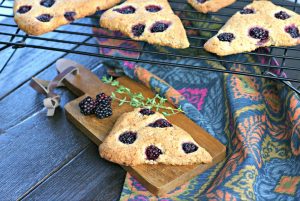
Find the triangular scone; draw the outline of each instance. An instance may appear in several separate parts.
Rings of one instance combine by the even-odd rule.
[[[77,19],[82,18],[86,16],[94,14],[98,10],[104,10],[109,8],[115,5],[121,1],[119,0],[56,0],[14,0],[14,18],[19,27],[27,33],[31,35],[40,35],[54,30],[58,27],[62,25],[67,24]]]
[[[137,108],[133,111],[120,116],[109,135],[105,139],[99,148],[100,154],[103,158],[122,165],[133,166],[143,164],[157,164],[157,163],[173,165],[189,165],[199,163],[207,163],[212,161],[212,157],[204,148],[200,147],[186,131],[168,122],[162,114],[146,109]]]
[[[185,48],[189,47],[189,42],[185,30],[181,21],[178,16],[174,14],[167,0],[149,0],[145,1],[141,0],[129,0],[124,3],[120,5],[114,7],[110,9],[103,14],[100,19],[100,25],[105,28],[115,31],[120,31],[125,34],[131,38],[136,40],[145,41],[149,43],[164,46],[169,46],[175,48]]]
[[[204,48],[208,51],[216,54],[222,56],[239,53],[252,51],[260,47],[265,47],[273,45],[276,46],[294,46],[300,43],[300,36],[299,32],[300,24],[300,16],[296,13],[282,7],[275,5],[268,1],[255,1],[254,3],[250,4],[230,18],[226,24],[221,28],[217,35],[214,36],[205,43]]]
[[[216,12],[223,8],[228,6],[234,3],[237,0],[187,0],[190,5],[200,12],[205,13],[212,12]]]

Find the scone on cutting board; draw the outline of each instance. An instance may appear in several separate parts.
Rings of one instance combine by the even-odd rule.
[[[185,131],[175,125],[173,125],[161,114],[145,108],[136,108],[134,111],[122,114],[117,121],[109,134],[99,148],[101,157],[113,162],[123,165],[132,166],[143,164],[153,164],[182,165],[188,165],[202,163],[208,163],[212,161],[212,157],[207,151],[194,141],[192,137]]]
[[[274,5],[272,2],[266,1],[254,1],[253,3],[248,5],[242,10],[238,12],[232,17],[227,22],[219,31],[215,36],[210,39],[205,43],[204,48],[208,51],[216,54],[222,56],[252,51],[260,47],[277,46],[294,46],[300,43],[300,35],[299,31],[300,25],[300,15],[294,12],[282,7]]]
[[[197,10],[202,13],[215,12],[219,11],[219,10],[232,4],[237,0],[187,0],[189,4]]]
[[[58,27],[70,23],[76,19],[82,18],[94,14],[98,10],[104,10],[109,8],[115,5],[121,1],[119,0],[88,0],[90,1],[84,0],[14,0],[14,18],[19,27],[28,34],[33,35],[40,35],[54,30]]]
[[[139,0],[128,0],[122,4],[121,4],[110,9],[103,14],[100,19],[100,26],[109,29],[113,31],[119,31],[133,39],[141,41],[145,41],[151,44],[159,45],[163,46],[167,46],[180,49],[189,47],[189,42],[187,38],[186,32],[181,21],[178,16],[174,14],[167,0],[149,0],[145,1]]]

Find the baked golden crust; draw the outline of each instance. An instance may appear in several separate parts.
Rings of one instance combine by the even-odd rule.
[[[189,42],[184,28],[178,16],[174,14],[167,0],[150,0],[146,1],[140,0],[129,0],[124,3],[114,7],[110,9],[103,14],[100,19],[100,23],[101,27],[107,28],[114,31],[120,31],[124,34],[135,40],[144,41],[152,44],[164,46],[169,46],[175,48],[185,48],[189,47]],[[155,22],[165,22],[171,25],[165,30],[166,31],[153,33],[150,30]],[[146,25],[143,34],[139,36],[135,36],[132,31],[132,27],[138,24]],[[121,14],[115,10],[130,6],[135,7],[135,12],[131,14]],[[161,7],[161,10],[157,12],[148,12],[145,8],[150,5],[152,5]]]
[[[227,22],[219,31],[217,35],[216,35],[210,39],[205,43],[204,48],[208,51],[216,54],[222,56],[239,53],[252,51],[260,47],[265,47],[273,45],[276,46],[294,46],[300,43],[300,37],[293,38],[290,34],[285,31],[288,26],[294,26],[300,29],[300,16],[296,13],[285,8],[277,6],[272,3],[268,1],[254,1],[253,3],[246,6],[245,8],[254,10],[256,12],[252,14],[242,14],[238,12],[231,18]],[[267,30],[269,35],[269,39],[265,41],[261,42],[259,40],[249,36],[249,30],[254,27],[258,27]],[[223,33],[230,33],[234,34],[235,39],[230,42],[224,41],[226,42],[218,40],[218,35]],[[284,20],[276,18],[275,14],[281,11],[286,12],[290,17]]]
[[[74,17],[74,19],[82,18],[94,14],[98,10],[104,10],[109,8],[115,5],[121,1],[119,0],[88,0],[74,0],[70,1],[66,0],[55,0],[55,3],[50,7],[45,7],[40,4],[41,0],[14,0],[14,18],[19,27],[27,33],[31,35],[40,35],[54,30],[60,26],[70,23],[64,16],[66,12],[75,12],[76,14]],[[37,19],[38,15],[39,16],[43,14],[49,14],[53,18],[48,22],[42,22]],[[27,12],[23,14],[18,12],[21,6],[31,6],[31,9]]]
[[[172,127],[158,128],[149,127],[148,125],[159,119],[166,119],[163,115],[157,112],[154,114],[149,116],[140,114],[140,108],[138,108],[133,111],[120,116],[109,135],[106,138],[99,148],[100,155],[104,158],[111,161],[122,165],[133,166],[143,164],[157,164],[159,163],[173,165],[189,165],[199,163],[207,163],[212,161],[212,158],[208,152],[197,144],[189,134],[182,129],[174,125]],[[146,148],[151,145],[154,145],[163,151],[157,160],[148,160],[145,153]],[[119,135],[129,131],[137,133],[137,137],[133,144],[124,144],[119,139]],[[192,143],[198,146],[198,149],[194,152],[187,154],[182,150],[182,144],[187,142]]]
[[[228,6],[234,3],[237,0],[210,0],[206,1],[203,3],[201,3],[196,0],[187,0],[189,4],[193,7],[198,11],[204,13],[212,12],[216,12],[223,8]]]

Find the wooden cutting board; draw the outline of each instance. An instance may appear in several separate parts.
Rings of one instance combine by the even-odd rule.
[[[123,168],[136,178],[146,188],[155,195],[162,195],[185,183],[197,175],[211,167],[225,158],[226,152],[226,147],[183,114],[177,114],[166,118],[172,123],[187,131],[199,145],[203,147],[210,153],[213,158],[213,162],[208,164],[202,164],[186,166],[156,165],[141,165],[133,167],[129,167],[123,166]],[[100,145],[113,126],[117,119],[122,113],[132,111],[134,108],[126,104],[119,106],[117,102],[112,103],[113,114],[111,117],[104,119],[98,119],[94,116],[85,116],[80,113],[78,104],[85,96],[89,95],[95,97],[100,91],[110,95],[113,90],[114,92],[114,87],[105,84],[94,74],[82,66],[72,61],[64,59],[61,59],[56,62],[58,72],[61,72],[68,67],[74,66],[79,68],[79,74],[74,75],[70,75],[65,79],[64,84],[74,93],[80,97],[66,104],[65,109],[67,118],[96,144]],[[134,81],[126,77],[122,77],[118,79],[121,84],[129,88],[134,92],[142,92],[145,97],[154,97],[154,93],[149,89],[141,84]]]

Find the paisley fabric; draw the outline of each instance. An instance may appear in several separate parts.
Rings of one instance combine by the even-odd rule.
[[[93,30],[97,35],[97,41],[102,45],[115,45],[123,47],[131,47],[140,48],[144,46],[144,50],[187,55],[198,57],[194,59],[189,59],[143,53],[141,54],[106,48],[102,48],[98,51],[104,54],[166,62],[166,65],[153,65],[140,63],[106,60],[105,64],[109,73],[115,76],[124,74],[142,83],[161,95],[166,97],[174,105],[182,107],[186,115],[220,141],[227,146],[227,156],[225,160],[199,175],[187,183],[160,197],[156,197],[149,192],[133,177],[127,174],[120,200],[159,200],[163,201],[174,200],[286,200],[300,200],[300,97],[279,81],[267,79],[243,76],[234,74],[225,74],[188,68],[173,68],[172,63],[180,64],[184,66],[196,66],[246,72],[258,74],[267,70],[285,76],[280,70],[269,69],[251,65],[239,65],[240,62],[270,64],[277,65],[276,60],[266,57],[256,57],[252,55],[239,55],[229,56],[223,59],[233,62],[217,62],[200,59],[204,56],[216,57],[198,49],[176,50],[163,47],[156,47],[146,44],[137,42],[119,41],[103,37],[103,35],[121,35],[117,32],[113,33],[100,29]],[[186,26],[201,27],[201,29],[218,29],[220,24],[192,22],[184,21]],[[198,32],[194,30],[188,34],[209,38],[211,32]],[[205,20],[211,16],[193,13],[193,17]],[[202,41],[190,39],[192,46],[199,46]],[[264,53],[268,53],[268,49],[259,49]],[[189,18],[191,14],[187,13],[184,17]]]

